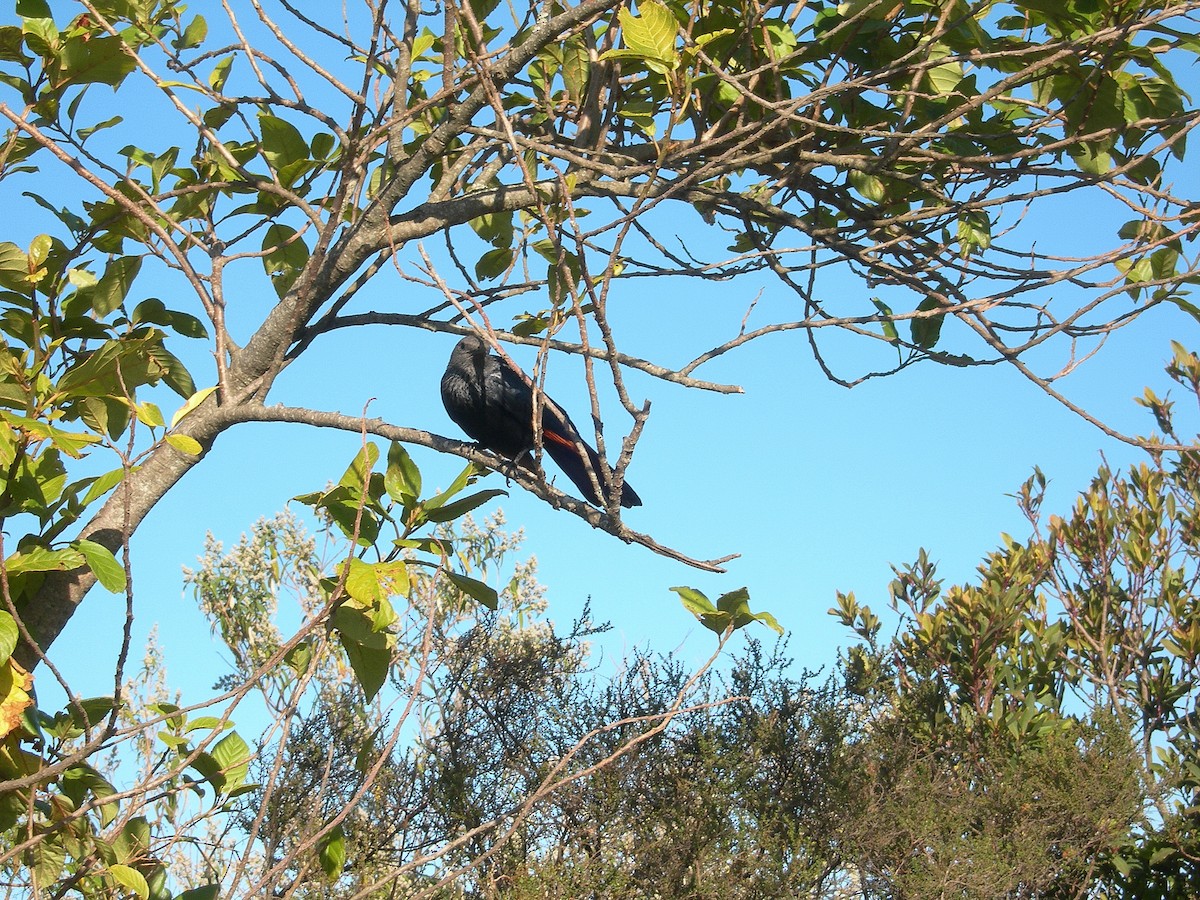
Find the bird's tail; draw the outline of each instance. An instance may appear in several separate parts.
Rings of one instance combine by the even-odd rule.
[[[607,500],[598,497],[589,472],[589,466],[601,487],[607,487],[598,453],[589,445],[581,440],[574,442],[556,433],[543,431],[544,449],[590,503],[603,507]],[[641,499],[626,481],[622,486],[620,505],[627,508],[642,505]],[[587,462],[580,452],[580,448],[586,453]]]

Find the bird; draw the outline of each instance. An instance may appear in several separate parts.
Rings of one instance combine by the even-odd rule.
[[[470,334],[460,340],[453,350],[440,384],[442,400],[449,416],[465,433],[482,447],[516,463],[534,472],[533,391],[527,381],[507,361],[489,353],[487,344],[479,335]],[[585,441],[565,411],[543,392],[541,398],[541,425],[542,447],[591,504],[604,508],[606,501],[597,494],[589,472],[594,473],[596,482],[610,494],[598,453]],[[641,499],[626,481],[621,488],[620,505],[627,508],[643,505]]]

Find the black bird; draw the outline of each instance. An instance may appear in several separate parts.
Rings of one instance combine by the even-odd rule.
[[[441,395],[449,416],[464,432],[481,446],[532,470],[534,444],[532,388],[506,361],[489,353],[486,343],[478,335],[467,335],[455,346],[441,381]],[[594,472],[598,484],[607,488],[598,454],[582,437],[566,413],[547,396],[542,394],[541,427],[543,449],[571,480],[588,501],[598,506],[605,505],[593,486],[589,471]],[[641,506],[643,502],[628,483],[623,483],[620,501],[623,507]]]

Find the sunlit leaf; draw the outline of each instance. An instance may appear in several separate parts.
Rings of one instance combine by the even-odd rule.
[[[346,842],[342,827],[338,824],[318,842],[318,857],[323,871],[328,878],[334,878],[341,873],[346,860]]]
[[[7,657],[0,664],[0,740],[6,737],[21,726],[25,713],[32,705],[33,677],[15,661]],[[11,657],[11,650],[7,656]]]
[[[0,610],[0,662],[6,662],[12,654],[16,647],[19,639],[19,630],[13,617],[7,612]]]
[[[617,12],[622,31],[623,42],[629,53],[641,58],[652,68],[662,72],[674,70],[679,63],[675,45],[678,32],[678,24],[672,12],[665,6],[653,0],[644,0],[638,7],[637,15],[624,6]],[[622,54],[609,51],[604,58],[618,58]]]
[[[240,786],[247,775],[252,754],[248,745],[235,731],[218,741],[211,751],[211,757],[220,768],[224,777],[223,789],[227,792]]]
[[[419,498],[422,484],[420,471],[405,448],[398,442],[393,441],[389,447],[384,483],[385,489],[392,499],[410,506]]]
[[[176,49],[192,49],[203,43],[208,33],[208,26],[203,16],[195,16],[188,25],[181,36],[175,43]]]
[[[175,449],[190,456],[200,456],[203,451],[202,445],[195,439],[188,435],[179,433],[172,433],[165,436],[166,443]]]
[[[180,420],[195,409],[217,389],[215,385],[196,392],[191,395],[183,405],[174,414],[171,420],[170,427],[174,428]]]
[[[124,592],[126,585],[126,574],[123,566],[107,548],[100,544],[86,539],[78,539],[71,544],[84,556],[88,566],[104,588],[114,593]]]

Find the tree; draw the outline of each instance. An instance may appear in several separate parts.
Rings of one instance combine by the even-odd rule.
[[[1199,227],[1186,181],[1173,178],[1195,118],[1173,74],[1194,59],[1193,1],[1074,3],[863,0],[844,4],[588,0],[513,8],[484,0],[437,9],[375,1],[348,7],[337,29],[288,3],[228,5],[220,22],[193,15],[175,0],[110,0],[59,5],[23,0],[0,36],[8,130],[0,176],[53,216],[55,233],[0,246],[5,338],[6,510],[35,514],[9,565],[10,602],[22,632],[18,659],[35,666],[97,578],[118,583],[112,559],[156,502],[209,452],[222,432],[245,421],[294,421],[422,444],[493,467],[497,460],[463,443],[390,423],[264,404],[280,371],[334,330],[372,323],[460,333],[468,327],[539,348],[538,382],[554,351],[583,356],[601,454],[627,467],[650,410],[625,388],[627,369],[703,390],[737,390],[699,379],[702,364],[771,332],[801,328],[830,376],[847,384],[930,360],[954,367],[1007,363],[1077,410],[1052,382],[1148,308],[1169,304],[1195,314],[1182,289],[1197,273],[1183,247]],[[625,354],[610,299],[623,283],[661,277],[723,278],[769,272],[796,301],[796,315],[742,331],[678,367]],[[1029,221],[1096,197],[1115,237],[1061,252]],[[694,560],[624,526],[614,504],[602,511],[565,496],[534,475],[514,472],[516,482],[612,534],[711,569],[723,560]],[[404,312],[352,309],[355,292],[380,269],[416,252],[418,268],[396,267],[412,288]],[[824,348],[825,329],[850,332],[882,351],[849,376]],[[215,363],[199,390],[177,351],[180,336],[208,340]],[[81,456],[93,466],[103,446],[117,453],[109,476],[65,479]],[[821,286],[832,269],[856,275],[864,290],[832,300]],[[161,382],[186,399],[170,423],[145,391]],[[627,428],[596,400],[598,379],[613,383]],[[437,267],[418,241],[444,234],[450,262]],[[171,284],[169,306],[142,288],[149,272]],[[1029,352],[1058,346],[1060,358],[1037,372]],[[677,209],[695,213],[696,236],[676,225]],[[272,306],[247,302],[270,285]]]
[[[976,582],[945,588],[927,554],[895,572],[889,604],[899,619],[894,637],[880,641],[881,620],[851,595],[841,595],[833,612],[864,641],[849,651],[847,677],[877,718],[860,750],[863,777],[852,805],[859,817],[871,809],[894,824],[887,832],[859,827],[849,834],[863,871],[882,896],[928,896],[949,886],[967,896],[1084,896],[1102,889],[1104,897],[1186,897],[1200,878],[1197,793],[1200,785],[1200,620],[1196,522],[1200,509],[1200,470],[1196,447],[1177,453],[1160,449],[1178,441],[1171,403],[1148,391],[1140,401],[1152,411],[1161,431],[1149,437],[1149,459],[1122,474],[1103,467],[1066,516],[1042,514],[1046,478],[1039,469],[1015,494],[1034,531],[1024,543],[1009,537],[980,564]],[[1186,395],[1200,400],[1200,358],[1177,343],[1168,373]]]

